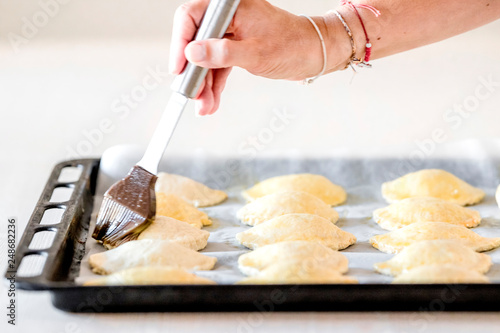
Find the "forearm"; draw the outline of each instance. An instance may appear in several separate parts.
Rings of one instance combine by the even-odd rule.
[[[358,8],[372,45],[372,52],[371,59],[376,59],[439,41],[463,33],[500,18],[500,0],[472,0],[468,1],[452,0],[355,0],[353,4],[360,3],[373,6],[381,12],[381,16],[377,17],[364,8]],[[344,64],[350,57],[351,49],[349,39],[344,28],[334,14],[330,13],[323,17],[327,34],[336,42],[328,46],[330,58],[334,60],[329,65],[329,72],[339,69],[338,51],[343,49]],[[336,9],[344,18],[353,33],[357,52],[355,57],[363,58],[365,50],[366,39],[359,19],[353,9],[348,6],[342,6]],[[343,46],[338,44],[342,33],[344,38]]]
[[[326,73],[342,69],[351,61],[353,48],[344,26],[334,12],[313,17],[314,25],[307,18],[295,15],[274,6],[265,0],[241,0],[225,38],[191,42],[210,0],[193,0],[178,8],[175,16],[171,50],[170,69],[173,74],[181,73],[187,61],[210,70],[198,99],[197,109],[201,115],[214,113],[231,67],[238,66],[253,74],[274,79],[301,80],[314,77],[323,72],[323,45],[318,37],[323,37],[326,50]],[[371,43],[371,60],[439,41],[475,28],[500,18],[500,0],[352,0],[354,4],[369,5],[378,9],[382,14],[378,17],[365,8],[358,9]],[[356,11],[347,4],[336,8],[352,32],[356,59],[364,59],[366,50],[366,38]],[[316,25],[321,32],[316,32]]]

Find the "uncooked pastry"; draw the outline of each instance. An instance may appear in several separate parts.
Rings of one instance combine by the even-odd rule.
[[[444,265],[431,265],[418,267],[400,275],[393,280],[393,283],[398,284],[431,284],[435,283],[448,284],[471,283],[489,283],[489,279],[476,271],[456,265],[450,264]]]
[[[454,239],[459,241],[463,244],[470,247],[474,250],[480,252],[490,250],[500,246],[500,238],[489,238],[483,237],[464,227],[443,222],[417,222],[403,228],[384,234],[375,236],[370,239],[370,244],[381,251],[388,253],[399,253],[403,248],[419,241],[441,239]]]
[[[306,192],[285,191],[272,194],[259,198],[252,202],[242,207],[237,213],[237,217],[245,224],[254,226],[278,216],[294,213],[318,215],[334,223],[338,220],[339,216],[337,212],[331,207],[316,197]]]
[[[435,221],[451,223],[467,227],[476,227],[481,222],[481,218],[479,212],[445,200],[429,197],[414,197],[402,200],[380,209],[375,210],[373,214],[373,218],[383,229],[390,230],[396,230],[416,222],[426,222]]]
[[[283,261],[301,263],[308,267],[317,266],[327,267],[340,273],[344,273],[348,271],[348,259],[338,251],[335,251],[321,244],[308,241],[285,241],[261,247],[255,250],[240,256],[238,260],[238,266],[241,272],[250,276],[255,275],[264,269],[270,266]]]
[[[164,173],[159,173],[155,188],[155,191],[167,194],[173,194],[177,196],[196,207],[204,207],[216,205],[227,199],[227,194],[223,191],[211,189],[203,184],[186,177],[174,174]]]
[[[238,284],[343,284],[348,283],[350,284],[357,283],[357,280],[350,277],[344,276],[334,268],[316,265],[310,267],[302,263],[294,261],[282,261],[269,266],[257,274],[239,281]]]
[[[405,248],[398,254],[386,262],[377,263],[373,266],[379,273],[396,276],[421,266],[451,264],[460,266],[479,273],[486,273],[492,265],[491,259],[488,255],[476,252],[472,249],[455,240],[429,240],[427,241],[422,241],[412,244]]]
[[[186,223],[170,217],[162,216],[156,216],[152,223],[143,231],[139,235],[138,240],[146,239],[163,240],[168,240],[172,242],[186,247],[196,251],[200,250],[206,247],[210,233],[204,230],[201,230]]]
[[[153,266],[155,267],[150,266],[146,267],[137,267],[123,270],[107,276],[90,280],[83,284],[86,286],[121,285],[160,285],[183,284],[215,284],[214,281],[194,275],[182,269],[169,267]]]
[[[101,274],[111,274],[129,268],[147,266],[167,266],[177,268],[196,270],[211,270],[214,266],[217,260],[216,258],[207,256],[185,247],[165,240],[155,240],[145,239],[141,240],[130,241],[114,249],[99,253],[94,254],[89,257],[89,263],[94,273]]]
[[[450,173],[439,169],[426,169],[407,174],[393,181],[387,182],[382,185],[382,196],[390,203],[396,202],[410,197],[423,196],[435,197],[462,205],[471,205],[479,202],[484,198],[485,192],[480,189],[474,187]]]
[[[166,194],[161,192],[156,194],[156,216],[164,216],[171,217],[189,224],[197,228],[201,228],[212,224],[212,223],[207,214],[199,210],[195,207],[182,199],[172,194]]]
[[[342,203],[346,200],[347,195],[345,191],[341,186],[334,184],[324,176],[312,174],[294,174],[290,175],[280,176],[267,179],[242,192],[243,197],[249,201],[271,194],[284,191],[300,191],[309,193],[319,198],[329,205],[338,205]]]
[[[274,218],[245,231],[236,234],[236,239],[243,245],[251,249],[255,249],[267,245],[285,241],[305,240],[320,243],[334,250],[338,250],[346,248],[356,242],[356,237],[350,233],[342,230],[326,219],[317,215],[305,214],[288,214]]]

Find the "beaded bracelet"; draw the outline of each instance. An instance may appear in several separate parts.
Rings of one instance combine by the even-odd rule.
[[[341,0],[340,5],[347,5],[351,7],[355,12],[357,16],[360,21],[365,37],[366,41],[365,46],[365,55],[364,60],[361,60],[356,63],[358,66],[367,67],[371,67],[371,64],[369,64],[371,53],[372,44],[371,44],[363,21],[356,7],[368,9],[377,17],[381,15],[380,11],[372,6],[363,4],[353,4],[351,0]]]
[[[339,19],[343,25],[350,39],[351,46],[352,48],[352,52],[348,62],[344,68],[342,69],[345,69],[350,66],[353,70],[355,73],[356,71],[352,65],[354,63],[358,64],[361,60],[357,58],[356,57],[356,49],[354,40],[353,35],[349,27],[342,16],[338,11],[334,10],[330,11],[328,11],[335,14]]]

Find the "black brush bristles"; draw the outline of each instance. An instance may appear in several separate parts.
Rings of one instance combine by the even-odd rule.
[[[153,174],[138,166],[134,166],[127,176],[110,187],[105,194],[98,214],[95,228],[92,237],[101,242],[108,248],[113,248],[125,242],[136,239],[141,231],[145,229],[151,222],[156,212],[155,185],[157,177]]]

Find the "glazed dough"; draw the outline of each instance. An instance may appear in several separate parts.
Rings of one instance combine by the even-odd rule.
[[[396,202],[410,197],[423,196],[435,197],[462,205],[471,205],[477,203],[483,199],[485,195],[484,191],[472,186],[448,172],[438,169],[426,169],[410,173],[393,181],[387,182],[382,185],[382,196],[390,203]]]
[[[489,283],[488,278],[477,272],[461,266],[450,264],[446,264],[444,265],[436,265],[422,266],[418,267],[400,275],[393,280],[393,283],[399,284],[403,283],[414,284],[425,284],[438,283],[447,284],[470,283]]]
[[[92,271],[98,274],[110,274],[129,268],[145,266],[165,266],[196,270],[211,270],[218,259],[206,256],[183,246],[164,240],[155,240],[145,239],[141,240],[130,241],[114,249],[91,255],[89,261]]]
[[[299,262],[291,261],[281,261],[269,266],[254,276],[248,277],[238,282],[238,284],[333,284],[358,283],[355,279],[342,275],[334,268],[316,265],[310,267]]]
[[[201,228],[212,224],[212,223],[207,214],[199,210],[195,207],[182,199],[172,194],[166,194],[161,192],[156,194],[156,216],[164,216],[171,217],[189,224],[197,228]]]
[[[383,229],[390,230],[395,230],[406,226],[416,222],[426,222],[435,221],[451,223],[467,227],[475,227],[480,224],[481,218],[479,212],[466,208],[454,203],[437,198],[425,197],[408,198],[392,204],[384,208],[375,210],[373,214],[373,218]]]
[[[326,219],[316,215],[306,214],[287,214],[272,219],[243,232],[236,234],[236,239],[243,245],[251,249],[255,249],[262,246],[287,241],[301,240],[317,242],[335,250],[343,249],[355,243],[356,239],[354,235],[342,230]]]
[[[318,266],[327,267],[340,273],[345,273],[348,269],[348,259],[340,253],[318,243],[306,241],[285,241],[261,247],[254,251],[241,255],[238,260],[238,266],[241,272],[247,275],[255,275],[264,269],[277,263],[285,261],[290,262],[301,263],[308,267]]]
[[[299,191],[306,192],[319,198],[329,205],[337,205],[343,203],[346,199],[347,195],[344,189],[340,186],[334,184],[324,176],[311,174],[294,174],[290,175],[280,176],[267,179],[259,183],[246,191],[242,192],[243,197],[249,201],[271,194],[284,191]]]
[[[335,210],[316,197],[306,192],[285,191],[272,194],[259,198],[241,208],[237,213],[237,218],[241,220],[244,224],[254,226],[278,216],[294,213],[318,215],[334,223],[338,221],[339,215]]]
[[[490,250],[500,246],[500,238],[489,238],[483,237],[464,227],[443,222],[417,222],[403,228],[381,235],[374,236],[370,240],[371,245],[383,252],[390,253],[399,253],[405,247],[419,241],[441,239],[454,239],[459,241],[463,244],[470,247],[476,251],[480,252]]]
[[[124,270],[118,272],[107,276],[91,280],[83,284],[86,286],[121,285],[154,285],[187,284],[215,284],[214,281],[197,276],[182,269],[169,267],[163,267],[159,266],[155,267],[137,267]]]
[[[138,240],[146,239],[163,240],[167,240],[186,247],[196,251],[200,250],[206,247],[210,233],[204,230],[198,229],[186,223],[170,217],[162,216],[156,216],[152,223],[143,231],[139,235]]]
[[[186,177],[178,175],[165,173],[159,173],[155,188],[156,192],[175,195],[196,207],[203,207],[212,206],[220,203],[227,199],[227,194],[223,191],[211,189],[203,184]]]
[[[429,240],[427,241],[422,241],[412,244],[405,248],[398,254],[391,259],[385,262],[377,263],[374,266],[376,271],[383,274],[396,276],[421,266],[451,264],[463,267],[469,270],[475,271],[479,273],[486,273],[492,265],[491,259],[488,255],[476,252],[472,249],[455,240]]]

